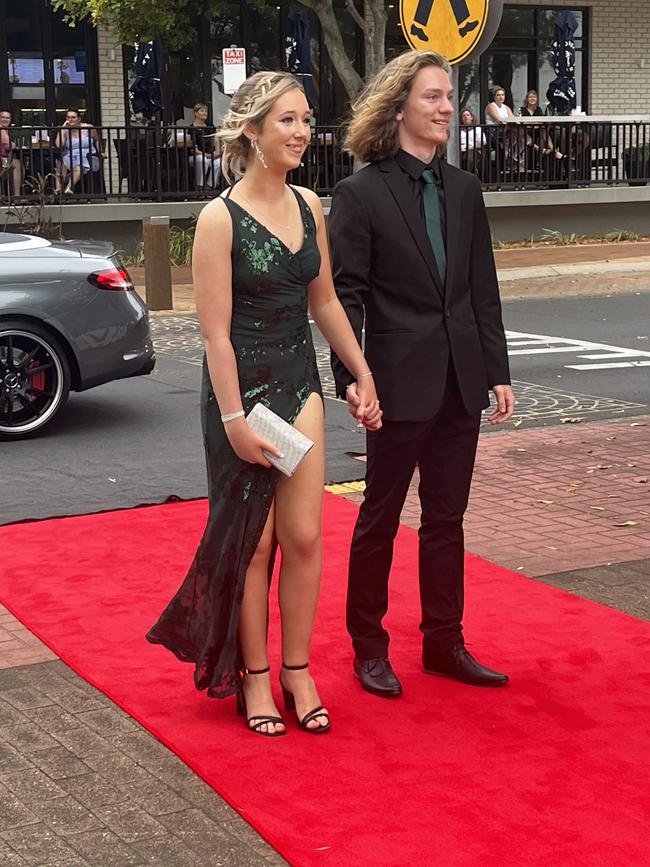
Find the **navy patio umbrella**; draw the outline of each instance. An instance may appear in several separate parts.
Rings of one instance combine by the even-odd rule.
[[[288,17],[289,29],[286,46],[286,62],[287,70],[296,76],[303,86],[308,101],[312,109],[316,105],[311,62],[310,35],[309,16],[304,12],[291,12]]]
[[[132,109],[135,114],[142,113],[145,117],[152,118],[163,111],[163,105],[161,85],[162,57],[162,47],[160,39],[148,42],[142,42],[137,45],[136,57],[134,63],[135,79],[129,88]]]
[[[575,47],[574,34],[578,27],[578,23],[574,15],[569,9],[559,14],[554,23],[554,37],[552,45],[552,64],[557,77],[549,85],[546,95],[553,112],[558,115],[569,114],[571,110],[576,108],[575,55]]]

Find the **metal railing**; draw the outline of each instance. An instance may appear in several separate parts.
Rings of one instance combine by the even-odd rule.
[[[188,201],[212,198],[224,185],[210,153],[197,154],[197,131],[187,127],[154,125],[147,127],[103,126],[74,132],[72,127],[62,139],[59,129],[9,128],[12,146],[0,167],[0,205],[49,199],[56,202],[119,201]],[[650,181],[650,122],[608,120],[576,117],[527,119],[496,126],[461,127],[461,166],[479,177],[485,190],[563,188],[626,184],[644,184]],[[337,126],[317,126],[301,167],[291,173],[290,181],[313,189],[322,196],[330,195],[337,182],[353,172],[353,159],[342,150],[343,129]],[[205,152],[206,142],[198,142]]]
[[[477,175],[486,190],[564,188],[628,184],[646,184],[650,179],[650,122],[604,120],[576,117],[520,119],[501,125],[488,125],[461,127],[461,167]]]
[[[200,137],[200,128],[155,125],[147,127],[105,126],[66,129],[63,138],[59,128],[46,130],[27,127],[11,127],[8,131],[13,146],[0,171],[0,205],[30,201],[47,196],[64,203],[86,201],[177,201],[210,198],[225,185],[219,171],[218,152],[211,153],[211,143]],[[338,181],[352,173],[352,158],[341,149],[341,128],[336,126],[315,127],[311,143],[299,168],[291,173],[290,182],[310,187],[322,195],[329,195]]]

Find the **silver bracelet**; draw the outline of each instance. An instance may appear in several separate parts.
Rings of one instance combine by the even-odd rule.
[[[371,372],[366,372],[368,373],[361,374],[357,379],[366,378],[364,377],[369,377],[373,376],[373,373]]]
[[[228,414],[221,415],[221,420],[224,424],[241,417],[245,416],[244,410],[239,410],[239,411]]]

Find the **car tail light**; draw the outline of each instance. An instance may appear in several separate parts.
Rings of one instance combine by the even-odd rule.
[[[114,268],[91,273],[87,278],[88,282],[100,289],[122,291],[133,290],[134,286],[128,273],[124,268]]]

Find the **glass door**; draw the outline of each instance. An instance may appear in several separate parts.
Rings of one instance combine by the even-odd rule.
[[[492,86],[496,84],[502,86],[506,92],[506,102],[513,111],[515,115],[519,114],[521,107],[524,103],[527,91],[535,87],[537,76],[537,65],[535,51],[518,51],[512,52],[496,50],[486,52],[481,59],[482,91],[485,95],[486,103],[489,102]]]

